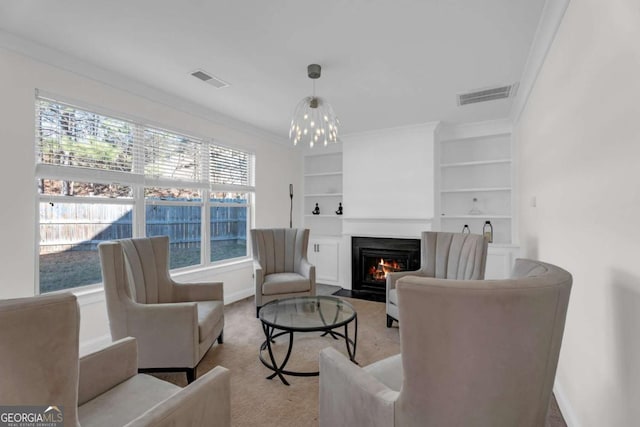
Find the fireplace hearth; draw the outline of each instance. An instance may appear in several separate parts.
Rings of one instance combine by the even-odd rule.
[[[386,291],[386,275],[391,272],[419,270],[420,266],[420,239],[390,238],[364,237],[352,237],[352,292],[357,293],[372,294],[378,296],[384,296]]]

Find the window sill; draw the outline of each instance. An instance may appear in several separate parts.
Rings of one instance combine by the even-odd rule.
[[[240,270],[251,266],[253,261],[252,258],[245,258],[234,261],[216,264],[211,264],[207,266],[200,266],[192,268],[186,268],[171,274],[171,278],[187,277],[191,275],[203,272],[212,271],[222,273]],[[103,302],[105,299],[102,283],[52,292],[46,293],[49,294],[70,292],[76,296],[80,307]]]
[[[252,258],[248,257],[228,262],[222,262],[213,264],[209,264],[204,266],[188,267],[179,270],[171,273],[171,278],[178,278],[182,276],[187,276],[195,273],[204,272],[212,270],[223,273],[224,272],[234,271],[251,266],[253,261]]]
[[[77,297],[78,303],[81,307],[84,306],[99,303],[105,300],[104,294],[104,290],[102,284],[91,285],[78,288],[61,291],[59,292],[70,292]]]

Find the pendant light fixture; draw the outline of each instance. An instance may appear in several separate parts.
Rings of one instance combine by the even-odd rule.
[[[308,76],[313,82],[313,91],[312,96],[306,97],[301,100],[296,107],[294,113],[289,134],[290,139],[295,146],[299,143],[309,144],[310,149],[319,144],[326,146],[330,143],[338,143],[338,130],[339,122],[330,104],[324,99],[316,96],[315,91],[315,80],[319,78],[321,74],[321,66],[317,64],[311,64],[307,66]]]

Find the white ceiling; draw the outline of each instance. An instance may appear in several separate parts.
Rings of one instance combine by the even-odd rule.
[[[505,118],[509,115],[512,99],[460,107],[456,105],[456,93],[499,85],[511,84],[520,80],[545,0],[327,0],[321,1],[293,0],[48,0],[12,0],[0,2],[0,28],[18,36],[81,58],[85,61],[256,126],[281,137],[286,137],[293,108],[301,98],[310,94],[312,85],[306,74],[306,65],[319,62],[323,68],[322,77],[317,82],[317,93],[332,104],[342,124],[341,134],[434,121],[457,123]],[[230,87],[217,89],[188,75],[196,69],[202,69],[230,83]]]

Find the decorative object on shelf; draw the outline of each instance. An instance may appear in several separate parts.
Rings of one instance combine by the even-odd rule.
[[[296,106],[291,124],[289,135],[289,139],[296,145],[303,140],[309,143],[309,147],[313,148],[315,144],[320,143],[326,146],[330,143],[338,143],[338,131],[339,121],[336,116],[332,107],[326,100],[315,95],[315,80],[319,78],[321,74],[321,66],[317,64],[310,64],[307,68],[309,78],[313,80],[313,92],[312,96],[303,98]]]
[[[483,235],[487,237],[490,244],[491,243],[493,242],[493,228],[491,223],[488,219],[484,224],[483,229]]]
[[[462,233],[465,234],[471,234],[470,228],[469,228],[468,224],[466,224],[463,226]]]
[[[319,215],[320,213],[320,209],[318,203],[315,204],[315,208],[312,212],[313,215]]]
[[[475,196],[472,200],[472,208],[469,212],[470,215],[478,215],[482,214],[482,211],[478,209],[477,205],[478,201],[478,200]]]
[[[293,192],[293,184],[289,184],[290,205],[290,228],[292,228],[292,210]]]
[[[343,203],[339,202],[339,206],[337,211],[336,212],[337,215],[343,215],[343,209],[342,204]]]

